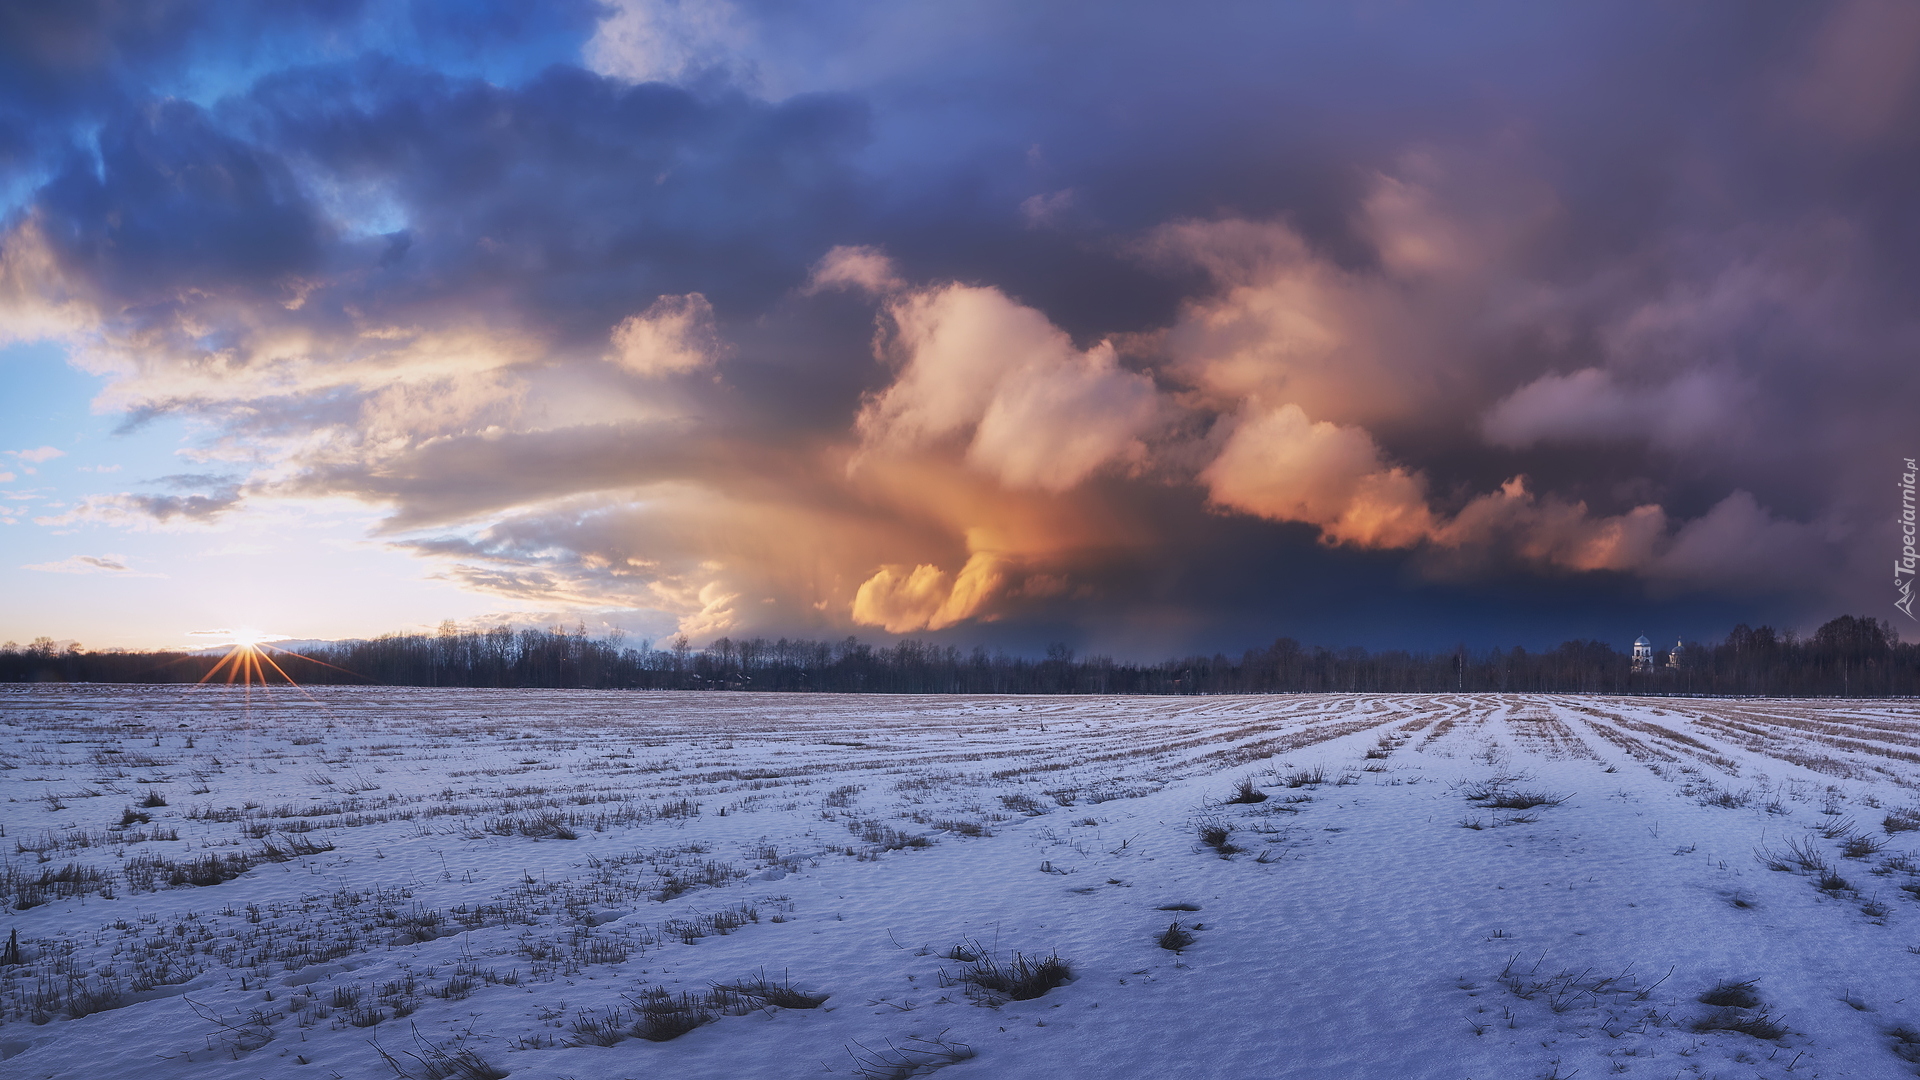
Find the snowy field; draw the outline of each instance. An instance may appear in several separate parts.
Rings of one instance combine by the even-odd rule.
[[[1227,698],[981,698],[336,688],[251,694],[228,688],[57,686],[0,689],[6,921],[20,950],[0,972],[0,1076],[79,1078],[771,1078],[794,1077],[1163,1078],[1900,1077],[1920,1063],[1920,709],[1911,702],[1706,701],[1514,696],[1292,696]]]

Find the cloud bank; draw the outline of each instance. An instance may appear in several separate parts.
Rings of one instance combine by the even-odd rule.
[[[102,408],[194,421],[197,458],[224,471],[155,492],[99,492],[41,524],[113,528],[212,524],[276,500],[345,497],[384,509],[381,538],[462,587],[556,610],[653,612],[674,633],[1034,633],[1165,647],[1242,629],[1312,635],[1332,612],[1294,602],[1299,574],[1347,588],[1359,607],[1439,595],[1497,634],[1514,592],[1795,621],[1876,599],[1887,473],[1914,433],[1914,181],[1920,178],[1920,32],[1902,4],[1755,11],[1746,5],[1489,8],[1318,6],[1233,15],[1124,8],[1091,27],[1063,5],[984,4],[963,23],[932,6],[825,5],[805,26],[785,7],[738,0],[625,0],[477,19],[452,46],[427,32],[453,12],[419,4],[412,29],[331,5],[247,15],[153,5],[21,16],[0,90],[0,325],[12,340],[55,339],[105,384]]]

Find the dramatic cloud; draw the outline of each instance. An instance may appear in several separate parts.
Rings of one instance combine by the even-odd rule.
[[[1352,611],[1420,597],[1427,615],[1392,632],[1450,642],[1607,597],[1614,611],[1797,623],[1878,601],[1887,471],[1910,453],[1919,278],[1911,199],[1920,166],[1920,20],[1891,0],[1794,9],[1619,7],[1281,6],[1232,12],[1121,8],[1096,21],[1063,4],[782,6],[757,0],[626,0],[518,11],[415,5],[408,21],[329,3],[256,12],[137,4],[9,17],[0,82],[0,337],[60,343],[129,431],[178,420],[189,466],[130,463],[129,491],[70,490],[38,503],[45,528],[220,528],[286,500],[347,499],[379,509],[378,538],[443,580],[524,608],[620,620],[654,634],[906,632],[1027,645],[1041,636],[1123,648],[1224,647],[1227,633],[1314,635]],[[26,475],[51,449],[10,452],[9,473]]]

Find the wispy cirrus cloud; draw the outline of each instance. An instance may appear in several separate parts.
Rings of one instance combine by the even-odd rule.
[[[136,571],[125,555],[75,555],[59,561],[26,565],[21,568],[40,572],[64,574],[108,574],[131,577],[162,577],[166,575]]]
[[[120,493],[87,496],[77,505],[58,513],[35,517],[34,523],[49,526],[70,526],[78,524],[97,524],[132,528],[193,527],[210,525],[240,505],[243,499],[240,483],[232,478],[214,475],[179,474],[158,479],[155,483],[190,490],[184,494],[164,494]]]

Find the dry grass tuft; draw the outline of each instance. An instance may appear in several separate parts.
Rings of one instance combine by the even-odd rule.
[[[1230,804],[1257,804],[1265,801],[1270,797],[1256,786],[1250,777],[1241,779],[1235,788],[1233,794],[1224,801]]]
[[[812,993],[795,988],[785,975],[780,983],[769,979],[763,970],[753,977],[722,984],[714,984],[713,988],[717,997],[724,997],[753,1008],[814,1009],[824,1003],[830,995],[823,993]]]
[[[969,941],[963,948],[977,958],[955,976],[941,970],[942,985],[965,985],[969,996],[992,1003],[1027,1000],[1039,997],[1071,978],[1070,964],[1056,954],[1029,956],[1016,951],[1003,963],[975,943]],[[950,953],[962,951],[957,945]]]

